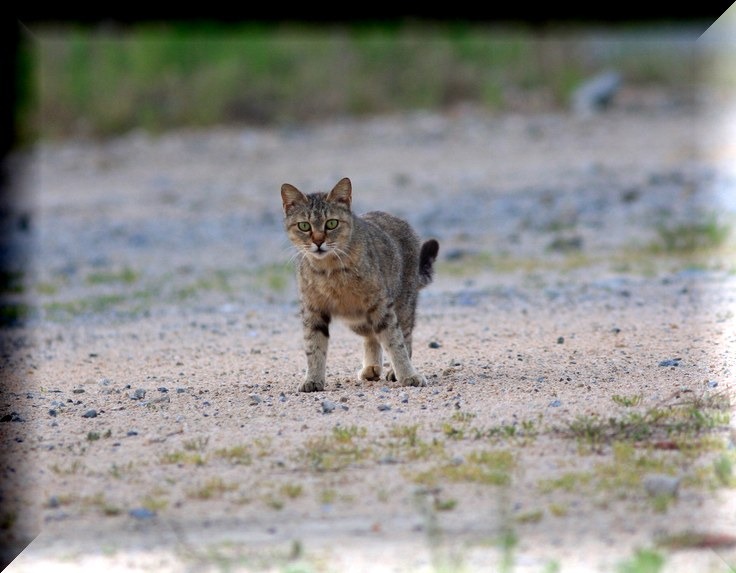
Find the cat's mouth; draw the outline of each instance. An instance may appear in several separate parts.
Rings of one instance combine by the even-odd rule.
[[[309,254],[313,257],[317,259],[322,259],[330,254],[329,250],[322,246],[318,246],[314,245],[309,251]]]

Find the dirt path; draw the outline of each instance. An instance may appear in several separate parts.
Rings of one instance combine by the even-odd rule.
[[[665,571],[727,571],[736,565],[736,497],[729,415],[735,295],[731,240],[722,241],[734,215],[717,195],[729,182],[718,141],[706,138],[701,111],[677,105],[659,105],[583,119],[561,115],[492,117],[466,109],[447,116],[425,114],[334,123],[289,130],[238,130],[128,137],[102,144],[47,145],[35,155],[29,181],[34,205],[33,275],[26,283],[35,304],[25,324],[4,332],[9,382],[2,395],[6,537],[17,540],[43,532],[8,571],[71,570],[84,567],[165,571],[615,571],[620,564],[664,559]],[[332,331],[326,392],[295,393],[304,365],[289,248],[280,226],[279,186],[286,181],[306,190],[326,189],[344,175],[353,179],[355,210],[385,209],[409,219],[423,237],[438,237],[442,247],[436,282],[421,294],[414,360],[431,382],[426,389],[357,381],[361,341],[340,325]]]

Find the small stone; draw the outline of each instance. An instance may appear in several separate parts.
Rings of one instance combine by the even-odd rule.
[[[144,389],[136,389],[130,396],[132,400],[140,400],[144,399],[146,394],[146,390]]]
[[[138,435],[138,432],[135,430],[130,430],[126,432],[126,436],[132,437]]]
[[[256,394],[252,394],[249,396],[250,400],[250,404],[251,406],[260,404],[262,402],[262,398]],[[209,405],[209,403],[205,401],[205,405]]]
[[[325,414],[328,414],[332,412],[336,409],[337,405],[333,402],[329,400],[323,400],[321,403],[322,412]]]
[[[564,343],[565,340],[563,336],[559,336],[557,339],[557,344],[564,344]]]
[[[430,341],[428,346],[433,349],[437,349],[441,347],[441,345],[439,342],[435,341]]]
[[[399,396],[401,403],[408,403],[409,401],[409,396],[407,393],[403,393]]]
[[[549,404],[550,407],[560,407],[562,404],[560,400],[558,399],[552,400]]]
[[[169,391],[167,387],[158,387],[157,390],[162,393],[167,393]]]
[[[0,422],[23,422],[25,421],[20,415],[15,412],[10,412],[12,413],[4,415],[1,419],[0,417]]]
[[[130,509],[129,514],[130,516],[136,519],[149,519],[155,517],[156,513],[153,511],[143,507],[138,508]]]
[[[57,415],[57,410],[53,409],[49,409],[48,414],[53,417],[56,417]]]
[[[707,382],[708,388],[714,388],[718,386],[718,382],[714,380],[711,380]]]
[[[279,396],[279,400],[282,402],[286,402],[287,400],[287,398],[284,392],[280,392]]]
[[[643,481],[644,489],[649,495],[654,497],[662,495],[675,496],[677,493],[681,479],[678,477],[665,474],[653,473],[644,476]]]
[[[80,394],[85,392],[86,391],[82,388],[77,388],[73,390],[73,394]]]
[[[381,411],[387,411],[391,410],[391,406],[387,404],[381,404],[378,406],[378,410]]]
[[[94,418],[98,416],[98,412],[94,409],[90,409],[85,412],[82,416],[82,417],[87,418]]]
[[[176,389],[176,392],[180,394],[186,392],[186,389],[180,387]]]
[[[680,360],[682,359],[678,358],[673,358],[675,359],[669,359],[663,360],[659,362],[659,366],[664,367],[672,366],[673,367],[679,366]]]

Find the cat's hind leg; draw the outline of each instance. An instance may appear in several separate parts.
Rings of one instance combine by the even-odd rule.
[[[377,338],[388,353],[392,367],[387,375],[387,379],[392,380],[396,380],[403,386],[426,386],[426,380],[424,376],[415,370],[411,362],[411,338],[408,345],[401,330],[398,325],[394,315],[394,320],[389,322],[386,328],[377,333]]]
[[[362,369],[360,373],[360,378],[369,381],[376,381],[380,379],[382,370],[382,348],[378,340],[374,336],[370,335],[364,337],[364,349]]]

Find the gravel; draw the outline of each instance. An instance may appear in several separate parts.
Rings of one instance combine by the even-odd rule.
[[[565,431],[573,421],[603,419],[730,389],[736,279],[715,251],[692,269],[694,257],[662,252],[662,224],[675,228],[716,212],[721,222],[734,214],[718,208],[715,183],[729,188],[722,144],[715,137],[696,148],[695,110],[675,105],[637,108],[614,107],[599,115],[489,115],[463,108],[442,115],[419,113],[359,121],[341,120],[294,129],[227,128],[150,136],[138,131],[109,142],[43,143],[31,159],[39,187],[33,225],[34,274],[27,279],[36,304],[25,323],[2,334],[12,350],[2,401],[3,423],[2,446],[11,460],[34,456],[26,471],[5,471],[4,499],[19,517],[5,536],[32,538],[45,525],[33,551],[99,557],[98,568],[157,551],[183,570],[181,540],[195,547],[191,555],[212,555],[226,547],[243,549],[240,561],[257,563],[298,541],[300,558],[317,554],[336,568],[367,553],[387,571],[423,568],[441,551],[464,556],[467,564],[497,562],[499,534],[511,525],[515,534],[514,556],[536,571],[558,562],[561,571],[612,569],[662,534],[705,523],[716,533],[735,528],[732,491],[697,489],[687,463],[676,476],[640,474],[635,491],[678,496],[661,514],[630,493],[580,485],[575,491],[542,488],[572,472],[595,474],[613,463],[613,447],[606,443],[589,453]],[[412,361],[430,382],[425,389],[356,380],[362,343],[344,326],[331,327],[327,390],[316,395],[296,392],[305,365],[289,246],[281,227],[279,186],[286,181],[308,190],[327,189],[343,176],[352,177],[356,212],[383,208],[408,219],[422,237],[436,237],[442,245],[435,282],[420,294]],[[509,488],[485,484],[483,458],[507,452],[514,456]],[[612,396],[641,396],[641,405],[627,408],[612,401]],[[655,451],[655,455],[679,455],[678,450]]]

